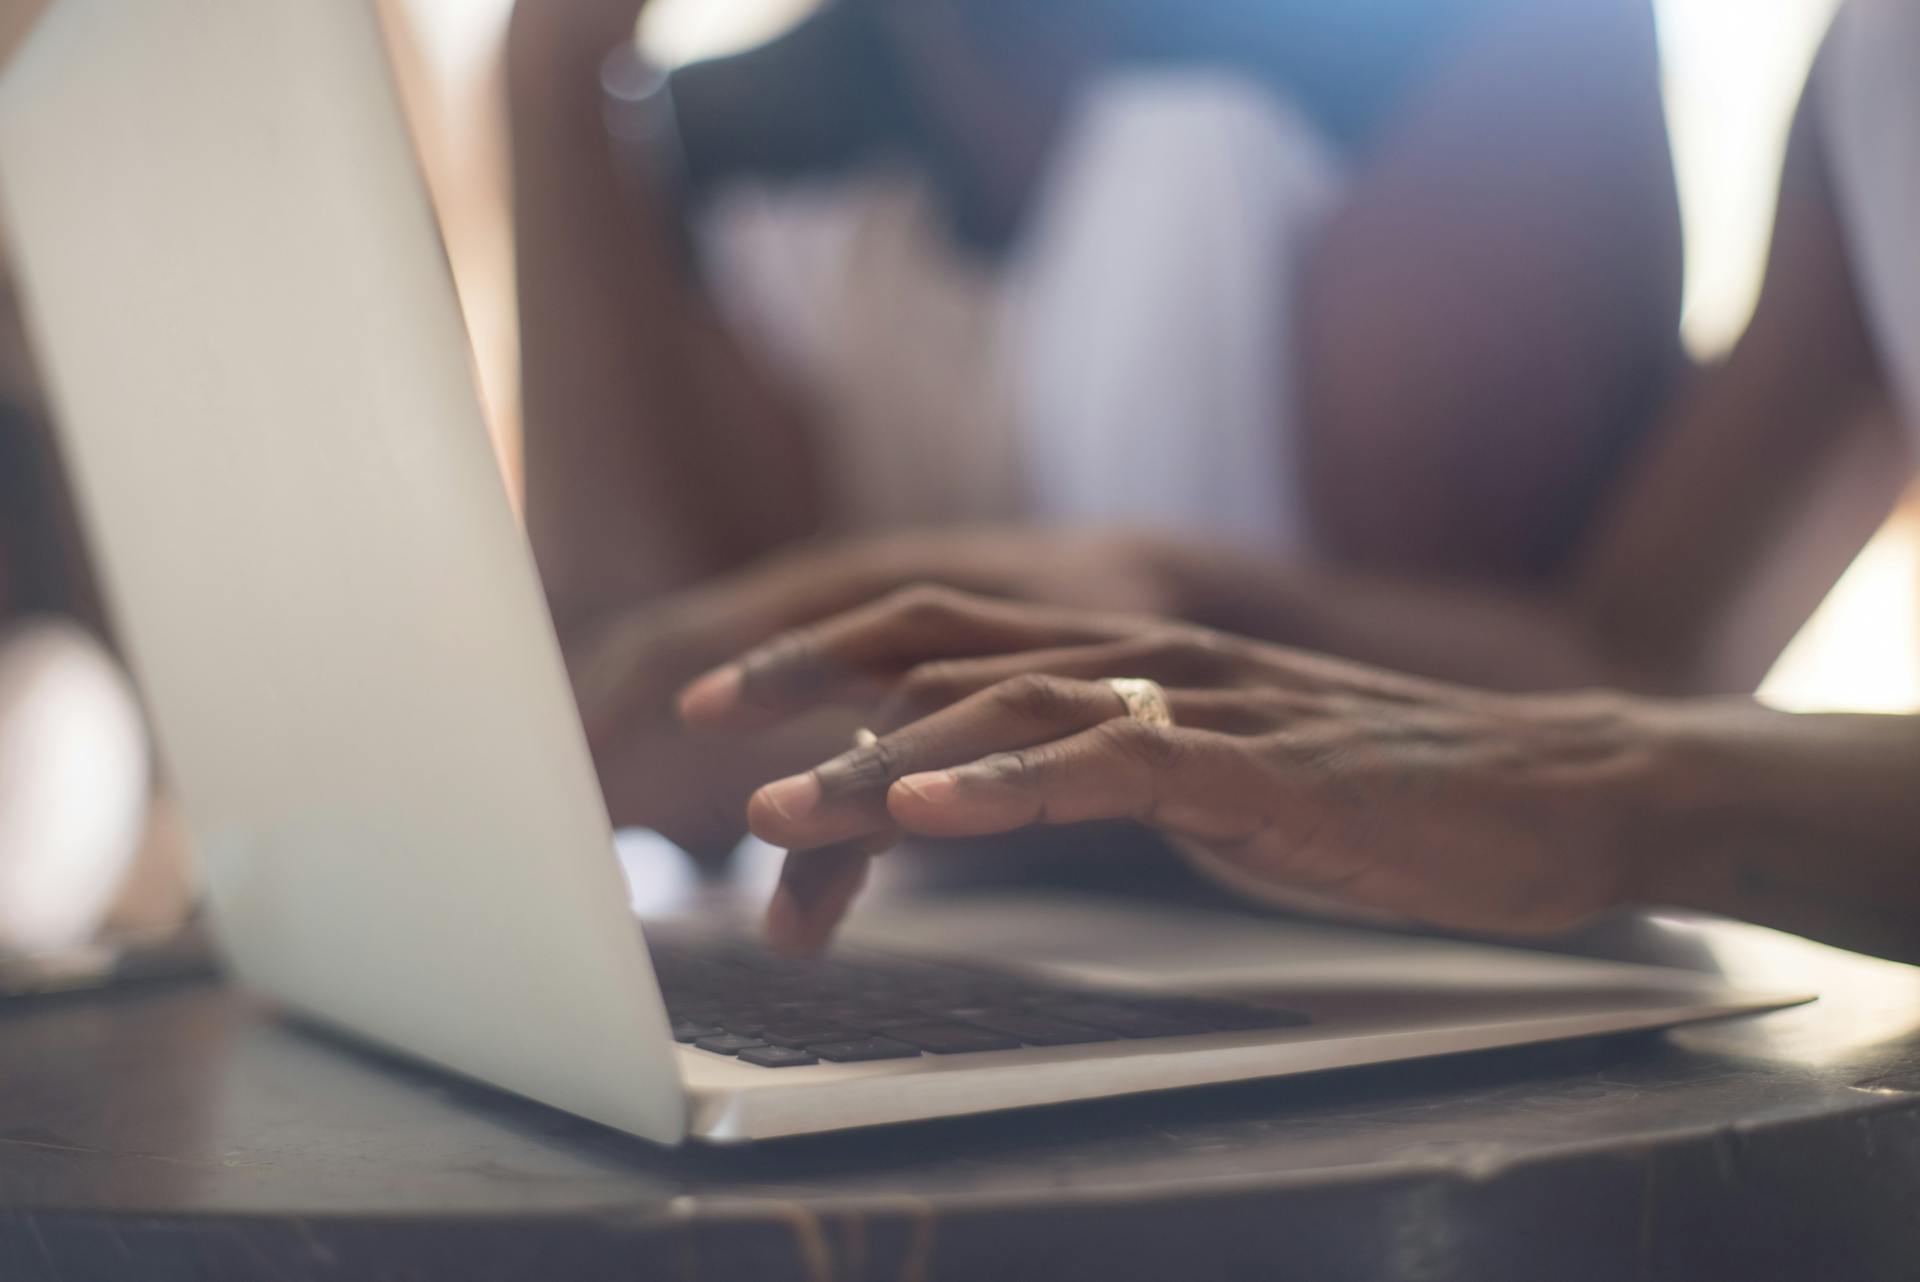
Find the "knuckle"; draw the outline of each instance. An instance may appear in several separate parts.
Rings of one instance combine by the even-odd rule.
[[[753,650],[741,662],[743,686],[750,697],[762,697],[804,682],[810,671],[818,666],[819,650],[817,636],[809,629],[800,629],[780,635]]]
[[[1347,736],[1335,730],[1310,728],[1301,730],[1281,729],[1259,740],[1258,747],[1264,757],[1292,777],[1330,795],[1347,793],[1360,785],[1365,771],[1365,750]]]
[[[908,748],[893,738],[885,738],[846,753],[816,772],[823,792],[835,797],[863,793],[886,787],[904,774],[910,773]]]
[[[1139,764],[1154,772],[1163,772],[1171,769],[1180,761],[1184,746],[1175,731],[1128,718],[1122,718],[1103,723],[1097,730],[1104,741],[1103,746],[1116,755]]]
[[[958,595],[950,589],[936,584],[918,583],[897,589],[888,597],[888,613],[898,621],[909,624],[937,624],[951,619],[958,611]]]
[[[1002,752],[985,758],[978,764],[980,769],[997,783],[1010,788],[1030,790],[1044,786],[1044,767],[1039,758],[1031,752]]]
[[[1220,684],[1232,675],[1234,657],[1229,639],[1207,629],[1192,627],[1168,628],[1158,639],[1159,656],[1172,680],[1192,686],[1208,686]]]
[[[1287,702],[1271,692],[1257,689],[1222,692],[1196,701],[1196,711],[1202,715],[1208,728],[1238,737],[1254,737],[1266,734],[1294,719]]]
[[[1302,701],[1281,691],[1269,688],[1247,693],[1248,707],[1253,720],[1264,726],[1277,729],[1285,726],[1301,718],[1303,711]]]
[[[883,738],[858,751],[865,753],[865,760],[861,763],[863,777],[874,783],[889,783],[908,772],[908,759],[910,755],[905,744],[896,738]]]
[[[1035,673],[1009,679],[996,688],[995,699],[1004,710],[1024,720],[1050,724],[1069,718],[1082,706],[1079,688],[1073,683],[1061,678]]]
[[[964,690],[962,670],[951,660],[937,660],[919,664],[909,670],[898,683],[897,696],[900,702],[910,709],[931,709],[946,706],[955,701]]]

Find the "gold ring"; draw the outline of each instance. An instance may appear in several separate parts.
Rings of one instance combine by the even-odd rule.
[[[870,729],[862,727],[855,730],[853,738],[856,748],[869,748],[879,741],[879,736]]]
[[[1158,682],[1143,678],[1111,678],[1104,683],[1124,702],[1127,716],[1148,725],[1165,728],[1175,724],[1170,701],[1166,691]]]

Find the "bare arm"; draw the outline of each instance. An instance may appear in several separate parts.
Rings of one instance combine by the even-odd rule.
[[[1618,659],[1682,688],[1748,690],[1797,627],[1802,617],[1757,618],[1747,603],[1759,593],[1799,594],[1808,610],[1890,509],[1909,475],[1905,443],[1857,293],[1813,109],[1819,95],[1807,94],[1790,138],[1766,283],[1752,322],[1730,359],[1684,396],[1582,561],[1570,610]],[[1853,486],[1858,523],[1839,536],[1845,545],[1791,555],[1782,542],[1827,520],[1828,478],[1862,456],[1880,463],[1880,475]],[[1793,582],[1794,571],[1824,553],[1828,561],[1818,583]],[[1727,631],[1750,620],[1766,634],[1743,650]]]
[[[1640,852],[1634,901],[1695,908],[1735,916],[1864,952],[1920,963],[1920,755],[1920,716],[1789,715],[1727,700],[1669,706],[1652,718],[1662,749],[1657,768],[1644,778],[1625,845]]]
[[[1559,570],[1679,367],[1680,231],[1650,6],[1623,0],[1577,0],[1549,5],[1496,3],[1450,40],[1445,58],[1399,106],[1389,127],[1362,147],[1349,198],[1313,251],[1301,299],[1301,392],[1309,428],[1304,459],[1317,536],[1334,560],[1380,571],[1530,581]]]
[[[1514,689],[1599,684],[1672,692],[1749,691],[1815,600],[1884,514],[1903,479],[1902,448],[1857,298],[1815,131],[1804,107],[1790,144],[1767,282],[1750,329],[1725,365],[1708,373],[1675,402],[1561,585],[1528,595],[1303,571],[1256,558],[1161,544],[1142,553],[1161,562],[1156,578],[1171,585],[1170,612],[1223,627],[1438,676]],[[1850,495],[1854,524],[1827,533],[1829,547],[1806,545],[1831,498],[1834,471],[1862,458],[1889,462]],[[1786,604],[1770,612],[1752,609],[1755,599]]]
[[[811,467],[797,412],[728,340],[712,309],[681,271],[671,211],[617,174],[604,131],[598,73],[605,55],[632,33],[638,0],[524,0],[515,11],[509,54],[525,402],[528,523],[563,636],[615,610],[711,574],[811,528],[816,518]]]

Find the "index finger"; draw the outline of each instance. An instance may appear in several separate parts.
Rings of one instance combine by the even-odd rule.
[[[860,608],[784,634],[694,681],[681,695],[678,708],[687,724],[710,729],[746,729],[788,716],[818,701],[876,692],[887,680],[931,659],[975,657],[1091,643],[1123,635],[1144,625],[1116,617],[979,597],[944,588],[918,587],[896,592]]]
[[[777,951],[797,957],[821,952],[830,937],[834,926],[843,918],[864,885],[871,860],[894,842],[897,833],[884,833],[871,840],[846,843],[819,850],[789,853],[782,867],[781,876],[765,913],[764,928],[768,943]]]
[[[1126,713],[1125,703],[1105,684],[1029,675],[987,690],[807,772],[770,784],[755,793],[748,806],[748,825],[762,840],[791,849],[812,849],[855,839],[891,827],[886,802],[888,788],[902,776],[961,764],[991,753],[1033,746],[1071,735]]]

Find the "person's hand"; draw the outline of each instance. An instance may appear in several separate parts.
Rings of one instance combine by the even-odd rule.
[[[739,741],[689,733],[675,715],[672,697],[677,686],[716,660],[715,637],[734,634],[716,615],[723,603],[703,591],[624,616],[580,646],[570,659],[574,683],[609,812],[617,827],[650,827],[698,858],[716,858],[731,850],[745,834],[746,801],[757,786],[813,762],[849,741],[855,724],[850,715],[827,709]]]
[[[1562,928],[1630,898],[1635,883],[1624,786],[1645,768],[1657,731],[1647,706],[1618,695],[1505,696],[1423,681],[1182,625],[988,601],[940,590],[916,590],[782,636],[690,686],[680,701],[685,720],[708,731],[764,729],[800,712],[835,703],[870,709],[878,740],[757,791],[748,811],[754,833],[794,852],[767,919],[774,943],[797,952],[820,947],[859,889],[868,853],[901,832],[931,837],[980,837],[1033,825],[1127,818],[1152,826],[1225,881],[1295,888],[1457,929],[1525,934]],[[1166,686],[1176,726],[1161,729],[1131,718],[1107,678],[1148,677]]]
[[[689,736],[674,713],[675,696],[691,678],[777,634],[832,615],[914,582],[942,583],[1010,597],[1049,598],[1143,609],[1159,604],[1147,544],[1119,536],[1058,535],[1024,531],[977,531],[886,537],[814,546],[780,556],[691,592],[633,609],[569,639],[569,665],[610,808],[617,824],[653,827],[696,854],[724,851],[744,835],[746,799],[755,787],[818,760],[849,739],[858,722],[852,711],[829,708],[742,739]]]

